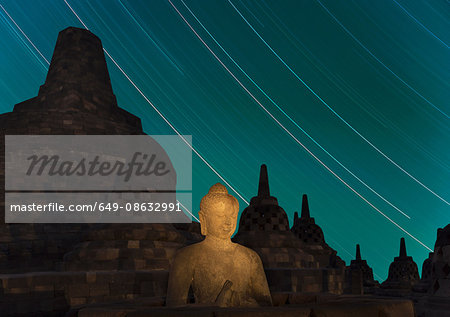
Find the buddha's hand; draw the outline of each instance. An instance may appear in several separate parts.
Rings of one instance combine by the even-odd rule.
[[[226,280],[221,290],[216,299],[215,304],[216,305],[220,307],[227,307],[231,306],[231,301],[234,291],[230,288],[233,284],[230,280]]]

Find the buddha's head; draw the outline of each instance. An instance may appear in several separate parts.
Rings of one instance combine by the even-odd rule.
[[[201,226],[201,231],[204,236],[208,235],[222,239],[230,239],[236,228],[239,205],[237,199],[231,195],[229,195],[225,186],[219,183],[217,183],[211,187],[207,195],[202,198],[200,205],[200,210],[199,215]]]

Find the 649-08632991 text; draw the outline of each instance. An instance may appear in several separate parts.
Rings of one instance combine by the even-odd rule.
[[[114,203],[108,202],[96,202],[92,204],[71,204],[67,205],[55,202],[52,202],[44,204],[35,203],[27,204],[10,204],[10,212],[64,212],[68,211],[71,212],[75,211],[96,212],[96,211],[103,212],[128,211],[140,212],[172,212],[174,211],[179,212],[181,211],[179,202],[175,203],[158,202],[154,203],[152,202],[137,202],[133,203],[129,202],[123,204],[115,202]]]

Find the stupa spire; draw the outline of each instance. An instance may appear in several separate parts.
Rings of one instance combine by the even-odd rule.
[[[403,238],[401,238],[400,243],[400,250],[399,257],[407,257],[406,247],[405,243],[405,239]]]
[[[269,185],[268,180],[267,166],[264,164],[262,164],[260,170],[260,174],[258,192],[258,197],[269,197],[270,195]]]
[[[308,201],[307,196],[305,193],[302,198],[302,203],[301,218],[308,219],[306,218],[310,218],[310,215]]]
[[[356,260],[361,260],[360,246],[358,243],[356,246]]]

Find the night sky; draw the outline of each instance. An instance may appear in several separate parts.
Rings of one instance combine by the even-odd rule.
[[[267,163],[271,194],[277,197],[292,223],[294,211],[300,211],[301,194],[308,194],[311,213],[323,230],[327,241],[347,263],[354,257],[356,243],[361,244],[361,253],[381,282],[386,278],[390,262],[398,255],[400,238],[405,236],[408,254],[421,266],[436,238],[436,229],[450,223],[450,53],[450,3],[446,1],[405,0],[353,1],[311,0],[274,1],[220,0],[215,1],[183,0],[169,0],[135,1],[121,0],[99,1],[66,1],[92,32],[101,38],[104,47],[151,102],[181,134],[192,135],[194,149],[247,201],[256,194],[260,164]],[[64,1],[0,0],[0,113],[12,111],[15,104],[35,96],[44,81],[58,33],[69,26],[84,27]],[[140,117],[147,134],[176,134],[107,57],[112,84],[119,106]],[[200,200],[215,182],[224,182],[193,153],[193,212],[197,216]],[[248,204],[239,198],[241,212]],[[199,40],[187,23],[198,33]],[[403,231],[398,226],[416,238],[420,243]],[[327,166],[341,181],[318,161]],[[229,192],[238,197],[228,185]]]

